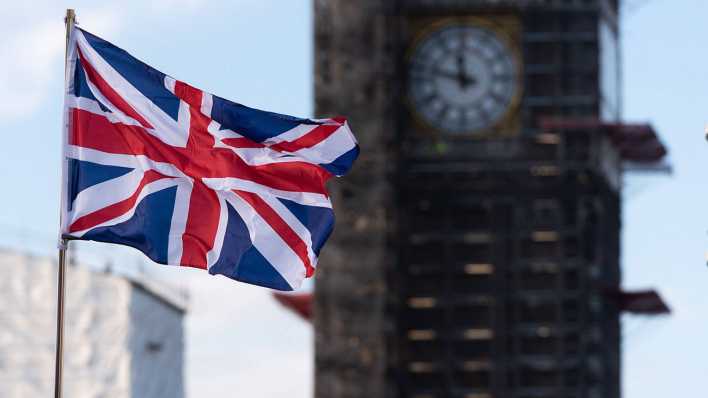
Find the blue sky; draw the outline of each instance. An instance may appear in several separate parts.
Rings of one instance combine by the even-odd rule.
[[[252,106],[299,116],[312,115],[312,20],[310,0],[239,0],[220,3],[201,0],[132,0],[114,4],[91,1],[19,2],[3,5],[7,15],[0,30],[0,134],[0,178],[4,185],[0,202],[0,244],[43,254],[52,254],[58,218],[59,155],[64,36],[62,18],[66,6],[73,6],[83,27],[119,45],[164,72],[213,93]],[[668,145],[674,170],[672,177],[626,176],[622,257],[626,288],[658,287],[674,311],[671,317],[655,320],[627,319],[624,343],[624,389],[626,398],[696,396],[708,371],[708,347],[703,337],[708,328],[708,299],[705,294],[708,218],[703,204],[708,192],[704,177],[708,164],[703,128],[708,121],[708,45],[708,3],[702,0],[652,0],[623,17],[624,99],[626,121],[652,122]],[[266,291],[197,271],[145,265],[146,272],[190,289],[192,299],[187,325],[187,385],[190,396],[233,396],[235,392],[252,397],[312,396],[312,332],[309,326],[275,305]],[[134,252],[91,243],[78,245],[79,257],[96,265],[118,256],[124,269],[144,262]]]
[[[0,129],[4,142],[0,149],[0,177],[6,187],[0,197],[0,244],[43,254],[54,254],[55,236],[58,223],[59,154],[62,98],[64,30],[62,19],[67,5],[76,8],[78,20],[84,28],[115,43],[164,72],[210,92],[256,107],[294,115],[309,116],[312,112],[312,48],[311,6],[309,1],[229,1],[222,4],[197,0],[137,0],[102,4],[94,1],[74,2],[16,2],[5,6],[10,25],[0,28],[0,103]],[[271,299],[269,291],[190,269],[177,269],[149,264],[143,267],[149,274],[188,289],[191,295],[189,315],[187,319],[186,364],[187,389],[190,397],[257,397],[312,397],[312,331],[309,325],[284,310]],[[134,251],[95,243],[80,243],[76,249],[80,260],[99,265],[109,259],[125,271],[147,262]],[[71,355],[71,347],[66,347],[66,356]]]
[[[631,319],[624,343],[624,389],[627,397],[699,396],[704,385],[703,379],[708,373],[708,344],[704,341],[708,327],[706,286],[707,278],[706,257],[708,222],[705,200],[708,195],[708,187],[705,182],[708,168],[708,144],[705,140],[703,130],[708,120],[708,51],[708,2],[701,0],[653,0],[624,18],[623,32],[624,36],[625,118],[631,121],[651,121],[668,146],[675,173],[669,178],[649,178],[629,175],[626,180],[629,187],[639,187],[638,193],[627,195],[623,210],[623,248],[624,284],[629,287],[657,286],[674,311],[670,318],[645,322]]]

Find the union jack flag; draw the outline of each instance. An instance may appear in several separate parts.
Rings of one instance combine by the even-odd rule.
[[[334,218],[325,183],[330,177],[346,174],[360,150],[344,118],[304,119],[253,109],[202,91],[152,68],[114,45],[79,28],[70,31],[67,64],[63,158],[62,237],[131,245],[158,263],[200,268],[241,281],[280,290],[292,290],[313,274],[320,250],[332,231]]]

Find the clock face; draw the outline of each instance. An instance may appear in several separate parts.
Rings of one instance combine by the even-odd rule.
[[[450,134],[468,134],[482,131],[492,127],[501,120],[515,100],[519,89],[518,80],[518,62],[504,41],[492,31],[480,26],[469,24],[458,24],[445,26],[427,35],[413,51],[410,67],[409,96],[416,113],[426,122],[436,128]]]

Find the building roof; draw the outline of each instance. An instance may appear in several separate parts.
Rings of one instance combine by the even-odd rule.
[[[622,312],[629,313],[636,315],[646,315],[650,316],[663,315],[669,315],[671,311],[667,304],[656,290],[650,289],[631,291],[618,290],[608,293],[616,299],[620,309]]]
[[[136,276],[125,276],[128,281],[135,287],[144,291],[155,298],[172,307],[178,311],[184,313],[187,311],[189,298],[188,293],[184,290],[179,289],[164,282],[156,280],[144,274]]]
[[[110,267],[103,269],[103,270],[81,264],[77,264],[81,269],[92,273],[106,275],[112,277],[124,279],[134,287],[143,291],[158,300],[166,304],[183,313],[187,311],[189,298],[187,291],[171,285],[164,281],[158,280],[144,273],[140,273],[128,274],[124,272],[116,272]],[[32,258],[45,260],[50,263],[56,266],[58,261],[54,258],[42,256],[38,256],[28,253],[6,248],[0,248],[0,255],[15,255],[24,258]]]
[[[661,141],[657,133],[651,125],[647,124],[609,123],[593,118],[552,118],[543,121],[540,126],[545,130],[597,130],[608,136],[624,161],[638,163],[653,164],[662,161],[669,152]]]
[[[275,293],[274,291],[273,295],[276,300],[281,304],[301,317],[306,320],[311,321],[312,317],[312,293],[301,293],[297,294],[287,293]]]

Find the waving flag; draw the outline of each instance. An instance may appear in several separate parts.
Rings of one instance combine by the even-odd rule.
[[[153,69],[112,44],[81,29],[75,27],[70,34],[65,104],[64,181],[61,230],[64,237],[121,244],[136,248],[158,263],[202,268],[240,281],[281,290],[292,290],[314,272],[320,250],[333,228],[333,212],[324,184],[331,176],[341,176],[349,170],[359,151],[356,141],[344,119],[302,119],[249,108],[202,91]]]

